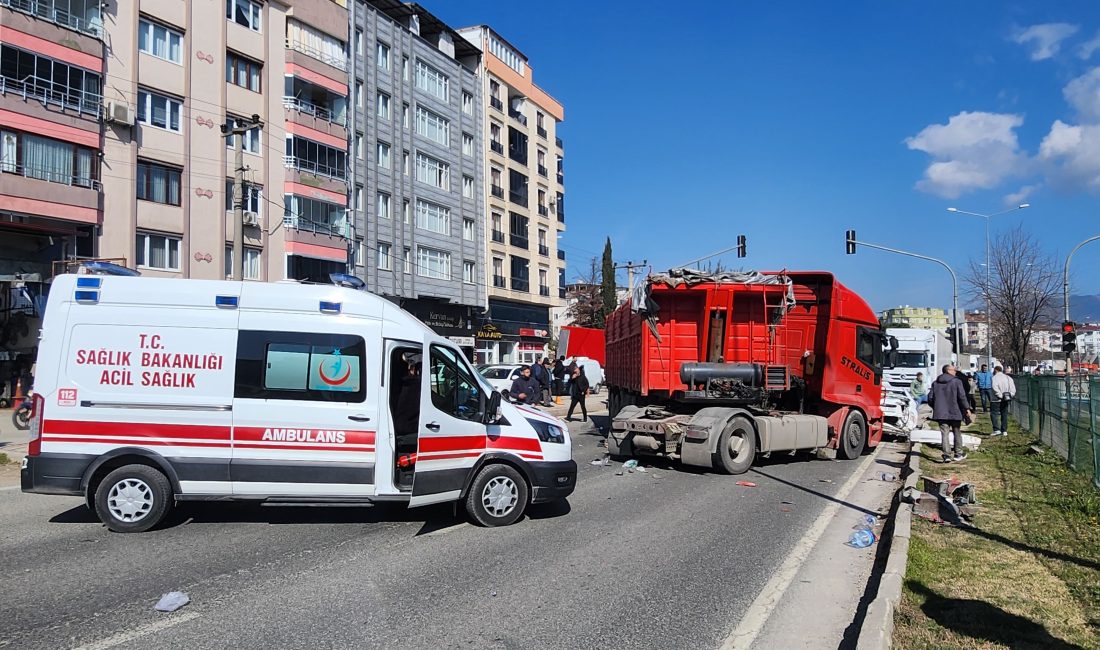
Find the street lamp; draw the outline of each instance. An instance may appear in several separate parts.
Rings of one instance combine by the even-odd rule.
[[[1100,240],[1100,235],[1096,235],[1085,240],[1076,245],[1068,255],[1064,266],[1063,281],[1063,298],[1064,322],[1070,322],[1069,290],[1069,273],[1070,263],[1074,255],[1080,248],[1089,243],[1095,241]],[[1071,366],[1071,353],[1067,353],[1067,376],[1069,375]]]
[[[1014,207],[991,214],[985,214],[963,210],[953,207],[948,207],[947,211],[954,213],[980,217],[985,220],[985,260],[986,282],[985,287],[987,330],[987,363],[992,365],[992,334],[993,330],[991,309],[990,270],[991,266],[990,253],[990,220],[994,217],[1031,207],[1029,203],[1023,203]]]

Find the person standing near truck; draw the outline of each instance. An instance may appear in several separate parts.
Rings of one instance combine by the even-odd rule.
[[[578,366],[574,368],[570,385],[570,404],[565,421],[573,421],[572,415],[575,408],[579,403],[582,413],[582,421],[587,422],[588,418],[586,404],[586,397],[589,391],[590,385],[583,368]]]
[[[952,364],[945,364],[942,369],[942,373],[935,381],[929,394],[928,403],[934,408],[932,417],[940,426],[942,449],[942,463],[964,461],[967,457],[964,451],[961,428],[963,420],[972,415],[962,381],[956,376],[956,367]],[[951,452],[952,433],[954,445],[953,456]]]
[[[1008,424],[1008,406],[1016,394],[1016,387],[1013,378],[1005,373],[1002,367],[997,366],[992,377],[991,390],[993,398],[991,415],[992,429],[992,436],[1006,436]]]
[[[992,399],[992,373],[989,372],[987,364],[982,364],[980,370],[976,375],[979,394],[983,411],[989,412]]]
[[[910,387],[911,396],[915,399],[918,405],[927,403],[928,399],[928,392],[925,387],[923,373],[918,372]]]

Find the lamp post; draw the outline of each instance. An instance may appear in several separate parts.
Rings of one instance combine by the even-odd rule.
[[[1023,203],[1011,208],[991,214],[985,214],[963,210],[953,207],[948,207],[947,211],[954,213],[980,217],[985,220],[985,259],[986,282],[985,287],[987,330],[987,358],[986,362],[992,365],[992,335],[993,329],[991,308],[990,273],[991,264],[990,255],[990,220],[994,217],[1031,207],[1029,203]]]

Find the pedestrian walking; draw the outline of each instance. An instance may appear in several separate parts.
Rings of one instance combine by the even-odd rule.
[[[956,367],[952,364],[945,364],[942,369],[942,374],[933,382],[928,401],[933,409],[932,419],[939,424],[941,434],[942,452],[942,463],[965,460],[967,456],[964,451],[961,428],[963,420],[972,416],[962,382],[956,375]],[[953,456],[951,444],[952,434],[954,443]]]
[[[991,382],[992,404],[991,416],[992,430],[992,436],[1006,436],[1008,425],[1008,408],[1011,401],[1016,395],[1016,387],[1013,378],[1005,373],[1001,366],[997,366],[994,370]]]
[[[978,390],[983,411],[988,413],[990,410],[990,406],[992,399],[992,373],[988,371],[988,364],[982,364],[980,370],[976,375]]]
[[[588,419],[586,404],[586,398],[590,387],[589,382],[584,373],[583,368],[575,367],[573,373],[570,383],[570,403],[566,418],[567,421],[572,421],[572,415],[575,408],[579,403],[582,413],[582,421],[587,421]]]
[[[536,360],[536,362],[530,365],[531,376],[538,386],[538,391],[534,403],[540,404],[547,407],[549,404],[548,396],[550,383],[550,374],[542,362]]]
[[[551,360],[548,358],[543,358],[542,362],[543,370],[543,375],[547,382],[542,387],[542,392],[543,404],[546,406],[553,406],[552,396],[553,382],[553,369]]]

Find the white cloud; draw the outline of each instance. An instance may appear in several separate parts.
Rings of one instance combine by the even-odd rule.
[[[1062,41],[1075,34],[1079,30],[1078,26],[1067,23],[1046,23],[1034,25],[1019,31],[1013,35],[1012,40],[1017,44],[1031,46],[1030,58],[1034,61],[1049,59],[1059,53]]]
[[[1084,122],[1100,122],[1100,67],[1096,67],[1083,75],[1074,79],[1067,84],[1063,90],[1063,94],[1066,100],[1078,113]]]
[[[1005,206],[1013,206],[1018,205],[1026,201],[1040,186],[1039,184],[1022,186],[1018,191],[1006,195],[1003,199]]]
[[[1039,161],[1045,165],[1047,176],[1055,187],[1067,191],[1082,189],[1093,191],[1100,191],[1100,124],[1071,125],[1058,120],[1053,123],[1049,133],[1042,141],[1039,151]]]
[[[918,189],[946,198],[955,198],[968,191],[994,188],[1008,178],[1022,174],[1028,163],[1028,157],[1021,152],[1015,130],[1024,123],[1021,115],[983,112],[962,112],[949,119],[947,124],[935,124],[925,127],[921,132],[905,141],[909,148],[929,154],[934,159],[925,171],[924,178],[916,184]]]
[[[1090,58],[1100,47],[1100,31],[1098,31],[1096,35],[1090,40],[1079,45],[1077,49],[1077,54],[1081,59],[1086,60]]]

